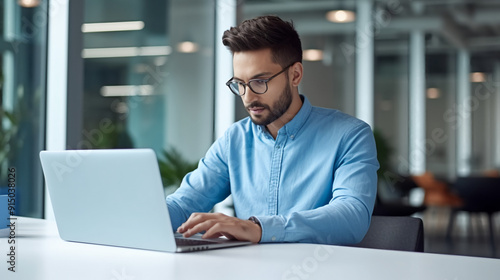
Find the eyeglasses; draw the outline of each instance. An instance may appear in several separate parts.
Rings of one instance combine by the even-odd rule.
[[[231,92],[238,96],[243,96],[246,92],[247,85],[254,93],[259,94],[263,94],[267,92],[268,88],[268,82],[279,75],[284,72],[295,63],[293,63],[288,66],[282,69],[281,71],[267,79],[252,79],[247,83],[242,82],[242,81],[232,78],[225,84],[230,88]]]

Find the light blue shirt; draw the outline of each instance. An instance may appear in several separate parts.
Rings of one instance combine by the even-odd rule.
[[[373,135],[369,126],[360,120],[336,110],[313,107],[306,97],[302,96],[303,104],[297,115],[279,130],[276,139],[271,136],[265,127],[254,124],[249,117],[235,123],[210,148],[196,170],[186,175],[179,189],[173,194],[166,198],[173,228],[177,229],[193,212],[206,212],[212,209],[214,205],[232,194],[236,216],[244,220],[254,215],[260,222],[262,229],[261,242],[299,242],[333,244],[352,244],[361,241],[369,226],[377,189],[377,177],[376,172],[379,166],[376,156],[376,149]]]

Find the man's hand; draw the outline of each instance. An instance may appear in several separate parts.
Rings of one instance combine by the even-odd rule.
[[[250,241],[257,244],[261,238],[262,230],[260,226],[251,221],[228,216],[221,213],[193,213],[186,222],[181,225],[177,230],[180,233],[185,237],[189,237],[199,232],[206,231],[201,238],[216,238],[222,236],[235,240]]]

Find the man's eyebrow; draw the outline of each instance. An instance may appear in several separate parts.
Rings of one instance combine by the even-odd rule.
[[[273,75],[272,74],[272,72],[261,72],[263,73],[259,73],[251,77],[250,80],[260,78],[263,76]],[[233,76],[233,78],[232,79],[240,81],[242,81],[244,80],[237,77]]]

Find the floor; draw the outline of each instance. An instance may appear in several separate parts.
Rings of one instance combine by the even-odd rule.
[[[487,214],[476,214],[458,213],[450,238],[445,237],[449,221],[450,208],[444,208],[430,207],[425,212],[414,215],[423,220],[424,226],[424,247],[425,252],[434,253],[460,255],[493,258],[500,258],[500,216],[494,216],[494,228],[495,236],[493,245],[489,232]]]

